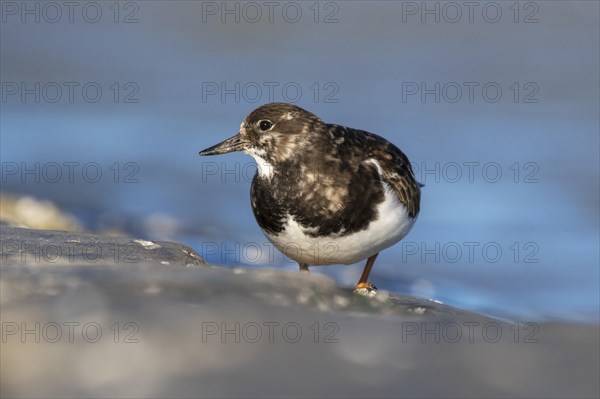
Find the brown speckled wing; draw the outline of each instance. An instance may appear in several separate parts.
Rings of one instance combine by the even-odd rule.
[[[415,177],[405,174],[384,174],[383,179],[386,182],[391,186],[401,202],[406,206],[410,217],[415,218],[420,210],[420,187],[414,178]],[[410,171],[411,175],[412,171]]]
[[[391,143],[387,142],[387,145],[379,147],[374,154],[374,158],[378,160],[383,170],[382,179],[391,186],[401,202],[407,207],[409,215],[413,218],[416,217],[420,209],[420,185],[416,180],[409,161],[404,153]]]
[[[329,125],[335,127],[351,145],[351,148],[356,149],[361,152],[352,154],[354,157],[362,159],[364,162],[373,159],[377,161],[382,170],[381,175],[383,181],[389,184],[397,195],[400,202],[406,206],[410,217],[416,217],[420,209],[420,189],[421,185],[416,179],[409,161],[406,155],[396,146],[382,137],[372,133],[360,130],[343,127],[335,125]]]

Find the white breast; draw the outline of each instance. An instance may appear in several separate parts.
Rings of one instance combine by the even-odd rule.
[[[410,230],[416,219],[409,216],[406,207],[398,201],[397,196],[388,185],[384,183],[385,189],[385,200],[377,207],[378,215],[377,219],[371,222],[366,229],[344,236],[322,237],[311,237],[304,233],[311,231],[300,226],[293,218],[289,217],[285,226],[285,230],[277,235],[270,235],[265,232],[268,239],[281,251],[288,257],[298,262],[311,265],[350,264],[363,260],[400,241]]]

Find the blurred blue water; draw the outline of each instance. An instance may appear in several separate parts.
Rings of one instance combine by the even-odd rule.
[[[73,24],[64,18],[56,23],[21,19],[3,8],[0,43],[2,191],[30,194],[51,199],[84,219],[92,229],[118,227],[151,239],[177,239],[194,247],[214,263],[252,267],[296,267],[267,245],[251,214],[248,195],[253,162],[243,154],[200,159],[196,152],[235,133],[245,115],[263,102],[293,99],[297,87],[303,92],[297,103],[329,121],[375,132],[399,145],[415,165],[418,178],[425,184],[421,216],[406,241],[381,253],[371,278],[379,288],[426,297],[497,316],[534,320],[599,321],[599,27],[597,2],[535,2],[537,10],[521,2],[517,24],[511,3],[498,3],[503,15],[497,23],[488,22],[478,10],[471,24],[466,15],[454,24],[443,18],[407,14],[406,2],[320,2],[317,24],[310,3],[293,3],[304,12],[298,23],[287,22],[280,13],[253,24],[240,13],[240,22],[208,13],[204,2],[139,1],[134,9],[122,2],[118,24],[107,2],[96,2],[104,12],[98,23],[89,23],[76,12]],[[42,169],[50,163],[78,162],[72,182],[64,175],[55,182],[48,176],[9,174],[7,167],[34,168],[37,161]],[[41,88],[54,81],[65,90],[61,99],[54,104],[51,84],[36,103],[34,94],[10,94],[15,84],[33,88],[38,81]],[[358,277],[361,265],[316,268],[351,286]],[[80,88],[91,81],[103,91],[98,103],[87,100]],[[439,103],[434,94],[410,95],[408,89],[433,88],[440,81]],[[80,172],[91,163],[103,172],[97,182]],[[72,103],[67,97],[64,82],[78,82]],[[134,11],[138,23],[122,23],[124,15]],[[221,84],[238,91],[221,98]],[[473,100],[469,102],[467,81],[475,85]],[[533,10],[537,23],[522,23]],[[336,23],[323,23],[323,18],[333,12]],[[500,87],[503,95],[494,103],[494,87]],[[457,85],[463,90],[460,100],[453,102]],[[443,9],[443,3],[428,2],[428,7]]]

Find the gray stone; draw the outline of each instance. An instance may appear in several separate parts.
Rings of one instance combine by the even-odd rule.
[[[181,244],[169,242],[140,240],[123,237],[74,232],[29,229],[4,226],[0,226],[0,239],[2,243],[0,250],[0,256],[3,263],[8,264],[87,264],[122,265],[140,263],[150,263],[177,264],[191,266],[206,265],[205,261],[192,249]]]
[[[132,263],[107,261],[62,263],[21,262],[19,256],[10,253],[0,267],[0,299],[2,314],[2,339],[0,387],[1,397],[321,397],[598,397],[599,338],[598,327],[557,323],[514,323],[467,312],[435,302],[383,292],[372,298],[354,295],[351,289],[340,288],[333,280],[315,273],[310,275],[272,270],[229,269],[214,267],[184,267],[192,261],[184,256],[179,263],[167,255]],[[34,244],[36,236],[56,243],[56,233],[3,230],[2,242],[19,236]],[[110,239],[94,236],[94,243]],[[82,245],[89,235],[78,235]],[[159,242],[160,247],[178,249]]]

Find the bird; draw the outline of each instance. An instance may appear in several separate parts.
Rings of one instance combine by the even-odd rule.
[[[198,153],[202,156],[215,155],[241,151],[253,157],[257,164],[257,169],[252,181],[250,191],[251,206],[258,225],[269,241],[289,258],[297,262],[301,272],[309,272],[309,267],[339,264],[352,264],[367,260],[354,292],[367,294],[376,293],[377,288],[368,279],[375,260],[381,251],[397,243],[406,236],[414,224],[420,211],[421,185],[416,179],[408,158],[398,147],[382,137],[366,131],[325,122],[314,114],[294,104],[274,101],[258,107],[244,119],[237,134]]]

